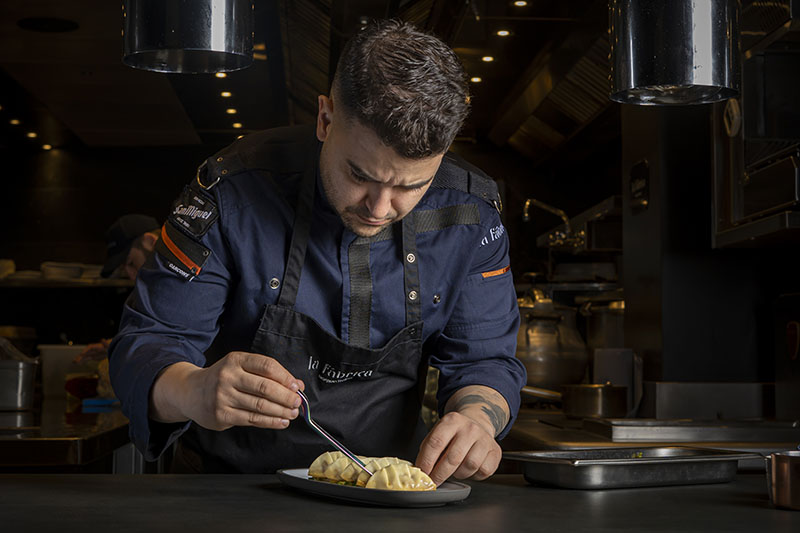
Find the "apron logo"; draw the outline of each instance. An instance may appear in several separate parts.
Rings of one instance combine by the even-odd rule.
[[[480,243],[481,247],[500,238],[505,232],[504,226],[500,225],[490,228],[488,235],[484,236]]]
[[[199,218],[206,220],[212,215],[212,211],[201,210],[193,205],[185,206],[182,204],[178,204],[175,208],[172,215],[185,216],[193,220]],[[206,203],[196,197],[193,200],[201,204]]]
[[[327,363],[323,363],[321,370],[320,367],[320,360],[315,360],[313,356],[309,356],[308,365],[308,371],[317,372],[320,380],[329,383],[340,383],[349,381],[355,378],[370,378],[373,373],[373,369],[354,371],[343,371],[336,368]]]

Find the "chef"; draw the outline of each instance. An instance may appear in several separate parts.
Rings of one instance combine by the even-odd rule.
[[[509,264],[509,243],[499,216],[501,206],[496,185],[484,173],[447,151],[468,114],[469,100],[464,72],[454,52],[436,38],[400,21],[377,21],[350,39],[341,55],[330,95],[319,95],[316,127],[281,128],[248,135],[206,160],[175,203],[156,244],[156,252],[141,269],[110,350],[111,382],[129,420],[132,441],[152,461],[177,439],[175,471],[260,473],[307,465],[330,446],[298,417],[299,389],[307,394],[316,420],[346,447],[363,456],[399,456],[413,461],[439,485],[449,477],[483,479],[495,472],[502,454],[497,441],[507,433],[519,407],[519,391],[526,380],[524,367],[514,356],[519,317]],[[429,365],[440,370],[438,401],[441,420],[428,432],[419,415],[425,372]]]

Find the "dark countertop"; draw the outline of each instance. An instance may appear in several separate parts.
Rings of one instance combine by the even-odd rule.
[[[773,509],[768,501],[764,475],[739,474],[732,483],[653,488],[582,491],[531,486],[519,475],[497,475],[485,482],[469,482],[473,489],[467,501],[436,508],[408,509],[370,507],[323,499],[285,487],[272,475],[120,475],[84,474],[39,475],[0,474],[0,515],[4,531],[17,531],[109,529],[116,532],[135,531],[283,531],[504,531],[586,531],[709,532],[800,531],[800,512]]]
[[[105,412],[85,412],[77,402],[71,403],[64,400],[46,397],[39,411],[29,413],[31,420],[20,419],[21,427],[12,427],[6,423],[0,429],[0,466],[17,466],[84,465],[110,454],[116,449],[128,443],[128,421],[119,408],[110,409]]]

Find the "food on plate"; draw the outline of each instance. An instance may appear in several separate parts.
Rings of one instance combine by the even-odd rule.
[[[389,490],[435,490],[436,486],[428,475],[407,461],[394,457],[380,457],[380,458],[357,456],[374,475],[370,476],[351,460],[341,452],[325,452],[315,459],[308,470],[309,476],[315,479],[346,485],[356,485],[362,487]]]

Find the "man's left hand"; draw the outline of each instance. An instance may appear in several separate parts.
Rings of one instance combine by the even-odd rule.
[[[415,464],[430,476],[438,486],[451,476],[460,479],[472,478],[478,480],[486,479],[495,472],[501,459],[501,448],[494,438],[506,425],[509,415],[508,407],[503,397],[495,390],[481,386],[469,386],[458,391],[447,403],[446,413],[425,438],[422,443]]]

